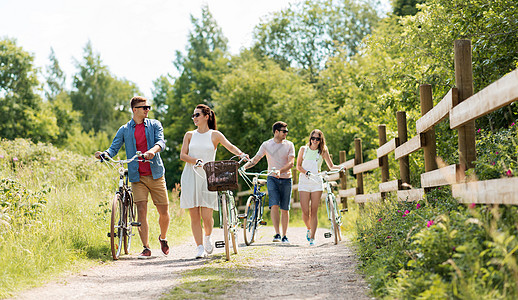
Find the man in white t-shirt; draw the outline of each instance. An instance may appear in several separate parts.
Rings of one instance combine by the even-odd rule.
[[[276,233],[272,242],[277,242],[290,243],[286,235],[289,221],[289,212],[291,199],[292,185],[292,178],[291,169],[294,165],[295,151],[294,144],[286,139],[288,131],[286,122],[279,121],[273,124],[273,131],[274,137],[262,143],[256,155],[248,162],[243,167],[247,169],[255,165],[266,155],[268,164],[268,171],[273,173],[267,177],[267,185],[272,222]],[[282,239],[279,228],[279,223],[282,223]]]

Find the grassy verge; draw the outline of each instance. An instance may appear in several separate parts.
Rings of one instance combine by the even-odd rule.
[[[109,204],[117,185],[116,174],[101,164],[94,163],[94,159],[60,151],[49,145],[36,145],[24,140],[0,141],[0,298],[9,297],[13,292],[26,288],[39,285],[65,272],[77,270],[86,266],[111,261],[109,241],[106,234],[109,230],[110,208]],[[171,229],[168,237],[173,243],[182,240],[188,233],[188,219],[177,206],[177,193],[171,195],[173,202],[171,206]],[[156,209],[149,208],[150,237],[158,236],[159,232]],[[140,251],[140,242],[137,234],[132,243],[133,252]],[[158,240],[151,238],[151,246],[159,248]]]
[[[166,294],[161,297],[161,299],[222,299],[222,297],[229,288],[239,289],[241,284],[249,280],[253,280],[249,276],[248,262],[259,256],[264,256],[270,251],[268,247],[249,247],[246,251],[242,251],[237,255],[232,256],[232,261],[224,261],[223,254],[215,254],[215,259],[201,267],[196,269],[186,271],[181,274],[182,278],[181,283]]]

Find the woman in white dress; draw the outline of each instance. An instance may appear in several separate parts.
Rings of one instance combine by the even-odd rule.
[[[196,107],[192,116],[193,121],[197,129],[186,133],[184,137],[180,155],[180,159],[186,162],[184,169],[181,176],[181,184],[180,207],[189,210],[191,221],[191,227],[196,245],[196,258],[200,258],[213,252],[213,247],[211,239],[211,235],[213,227],[213,210],[218,210],[217,197],[217,192],[212,192],[208,190],[207,185],[205,171],[197,166],[203,163],[215,160],[217,146],[221,144],[232,153],[242,157],[247,156],[235,146],[229,142],[223,134],[216,130],[216,119],[214,111],[210,109],[207,105],[199,104]],[[203,232],[201,224],[202,219],[205,236],[203,239]]]
[[[315,234],[318,223],[318,210],[323,190],[323,186],[322,179],[316,176],[311,176],[311,174],[317,174],[320,170],[324,159],[329,169],[334,169],[338,168],[333,163],[329,154],[328,148],[325,144],[325,138],[323,132],[315,128],[311,133],[307,145],[301,147],[298,154],[297,163],[297,169],[300,173],[299,178],[298,188],[303,220],[307,228],[307,232],[306,237],[309,242],[310,246],[314,245]]]

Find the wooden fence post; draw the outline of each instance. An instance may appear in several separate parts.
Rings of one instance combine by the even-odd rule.
[[[343,190],[347,189],[347,174],[348,170],[346,170],[341,172],[340,173],[340,189]],[[340,164],[344,163],[346,160],[346,154],[344,150],[343,150],[339,152],[339,160]],[[342,207],[343,209],[347,209],[348,208],[347,197],[343,197],[342,199],[341,197]]]
[[[389,172],[388,157],[389,156],[385,155],[379,158],[381,166],[381,181],[386,183],[389,179]],[[387,141],[386,134],[386,125],[379,125],[378,128],[379,141],[379,145],[380,147],[384,145]],[[386,193],[382,193],[381,195],[383,200],[385,199]]]
[[[406,113],[403,111],[398,111],[396,114],[397,119],[397,123],[398,137],[399,142],[397,146],[404,144],[407,140],[408,136],[407,135],[407,130]],[[400,158],[399,159],[400,176],[402,185],[402,189],[410,189],[410,180],[409,163],[409,159],[408,155]]]
[[[455,84],[458,90],[458,103],[453,103],[453,107],[473,95],[473,84],[472,63],[471,40],[456,40],[454,44],[455,61]],[[458,137],[459,161],[461,170],[465,170],[473,167],[473,163],[476,159],[475,138],[475,121],[471,121],[458,128]]]
[[[426,146],[423,147],[424,152],[425,170],[427,172],[437,169],[436,152],[436,138],[434,126],[432,126],[429,130],[424,133],[426,142]],[[429,111],[433,108],[432,87],[428,84],[420,85],[420,94],[421,112],[421,116],[423,116]]]
[[[359,164],[363,163],[362,148],[362,143],[360,138],[355,138],[354,142],[355,146],[355,165],[359,165]],[[364,194],[363,183],[363,173],[358,173],[357,175],[356,173],[357,185],[357,195]],[[360,204],[360,207],[363,207],[363,204]]]

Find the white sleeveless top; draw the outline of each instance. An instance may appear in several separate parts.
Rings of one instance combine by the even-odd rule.
[[[194,168],[194,164],[186,163],[181,176],[181,184],[180,207],[186,209],[197,207],[207,207],[218,211],[217,196],[217,192],[208,191],[205,170],[201,167]],[[213,130],[204,133],[200,133],[196,130],[194,130],[189,144],[188,155],[197,159],[202,159],[204,163],[215,160],[216,150],[212,141],[212,136]]]

